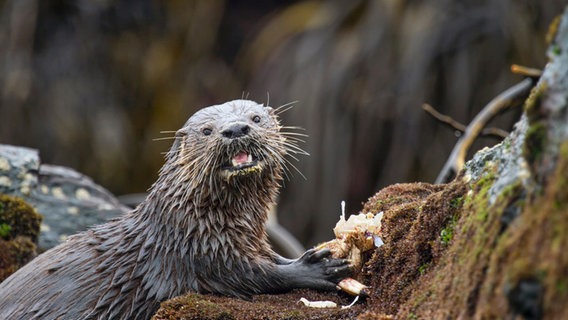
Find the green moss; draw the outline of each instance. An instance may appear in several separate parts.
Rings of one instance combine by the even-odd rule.
[[[489,217],[489,203],[488,194],[496,178],[495,173],[497,168],[491,163],[487,163],[483,174],[478,181],[470,185],[471,193],[464,198],[462,212],[463,219],[456,221],[451,234],[451,240],[459,234],[459,239],[452,244],[453,248],[461,246],[467,246],[469,250],[456,252],[458,266],[470,266],[474,264],[484,252],[488,235],[486,229],[482,226],[486,225]]]
[[[0,282],[24,265],[36,256],[36,246],[28,237],[22,236],[17,236],[17,237],[9,241],[0,238]]]
[[[456,197],[450,201],[450,207],[454,209],[457,208],[461,207],[463,205],[464,199],[463,197]]]
[[[568,245],[568,219],[566,219],[566,202],[568,202],[568,189],[566,172],[568,172],[568,140],[560,146],[560,154],[554,174],[551,174],[547,184],[540,191],[533,193],[524,201],[515,200],[522,190],[520,184],[513,185],[502,192],[498,201],[504,203],[514,201],[514,205],[522,205],[520,215],[516,218],[514,228],[509,228],[500,234],[495,248],[491,254],[491,261],[487,268],[488,272],[484,282],[484,287],[489,289],[481,293],[484,297],[485,306],[479,318],[502,318],[506,312],[512,313],[510,309],[501,310],[498,314],[494,310],[496,305],[507,305],[508,299],[501,294],[530,278],[542,288],[542,297],[535,302],[536,307],[541,308],[546,317],[552,319],[566,319],[568,315],[565,306],[565,302],[568,297],[568,282],[565,277],[568,269],[568,258],[565,253],[565,249]]]
[[[442,243],[442,244],[446,245],[452,240],[453,234],[453,227],[449,228],[444,228],[440,233],[440,240]]]
[[[0,282],[32,259],[36,254],[36,247],[34,243],[39,235],[41,216],[36,213],[34,209],[22,200],[18,198],[0,194]]]
[[[507,139],[506,137],[504,141],[503,139],[503,144],[506,151],[510,150],[511,146],[511,140],[508,136]]]
[[[543,117],[539,111],[542,101],[544,94],[546,91],[548,86],[546,82],[542,80],[538,86],[533,87],[529,96],[525,102],[524,106],[524,110],[528,117],[530,124],[539,119]]]
[[[487,220],[489,213],[489,212],[487,209],[483,208],[478,208],[477,213],[475,216],[476,221],[479,222],[483,222]]]
[[[532,89],[530,94],[525,103],[524,109],[528,117],[530,127],[527,129],[525,137],[525,143],[523,144],[522,151],[523,156],[528,162],[530,167],[533,168],[535,163],[537,163],[541,158],[545,149],[547,137],[546,125],[543,121],[543,116],[540,111],[540,106],[545,93],[547,89],[547,84],[543,81],[542,83]]]
[[[557,15],[550,24],[545,38],[547,44],[551,45],[553,41],[556,36],[561,20],[561,15]]]
[[[454,232],[455,227],[458,219],[458,215],[454,215],[450,221],[446,226],[446,227],[441,230],[440,235],[440,240],[442,244],[447,245],[450,243],[453,238]]]
[[[559,279],[557,283],[556,282],[555,290],[560,294],[565,296],[568,295],[568,283],[566,279]]]
[[[11,228],[12,230],[11,226],[5,223],[1,223],[0,226],[0,238],[7,238],[10,234]]]
[[[411,313],[418,314],[415,310],[427,301],[432,300],[432,295],[425,290],[418,292],[414,289],[424,281],[429,281],[433,276],[432,271],[438,269],[439,259],[449,247],[441,243],[440,234],[445,233],[455,227],[460,216],[459,212],[464,204],[468,187],[466,182],[461,177],[446,185],[429,185],[420,183],[412,184],[398,184],[383,189],[366,203],[363,211],[375,207],[376,201],[396,197],[398,205],[385,208],[382,227],[382,235],[386,239],[384,244],[373,256],[368,264],[368,272],[373,275],[372,279],[364,282],[371,287],[371,300],[380,302],[374,307],[382,313],[387,314],[399,314],[401,319],[407,319]],[[400,314],[399,310],[401,302],[407,306],[407,312]]]
[[[495,174],[497,167],[492,163],[487,163],[482,176],[472,187],[473,195],[468,197],[464,202],[464,207],[474,208],[476,210],[473,210],[474,214],[468,216],[474,218],[475,222],[481,222],[486,221],[489,213],[488,210],[489,206],[488,195],[489,191],[493,184],[496,178]]]
[[[455,227],[459,217],[458,214],[454,214],[444,228],[440,232],[440,242],[444,245],[448,245],[453,238],[454,232]],[[450,208],[455,210],[461,208],[464,204],[464,197],[460,196],[450,200]]]
[[[421,276],[422,275],[423,275],[428,267],[429,267],[430,263],[425,263],[421,265],[418,270]]]
[[[497,197],[490,196],[490,191],[497,178],[498,168],[495,162],[487,162],[480,178],[468,184],[468,191],[459,196],[447,199],[447,207],[454,210],[445,224],[439,231],[437,244],[443,249],[434,251],[435,257],[429,265],[422,263],[418,271],[424,274],[419,280],[420,286],[415,288],[412,297],[399,309],[403,310],[398,315],[401,319],[412,318],[423,319],[438,318],[476,318],[483,307],[482,299],[497,286],[486,285],[485,280],[491,269],[489,265],[492,260],[499,257],[492,252],[499,242],[503,229],[501,220],[505,211],[511,203],[518,204],[521,184],[517,183],[505,188]],[[484,318],[497,318],[489,314]],[[438,261],[439,254],[443,255]]]
[[[9,240],[14,238],[19,235],[24,236],[28,236],[34,243],[39,235],[42,218],[32,207],[23,200],[19,198],[0,194],[0,237]]]
[[[532,166],[541,159],[546,145],[547,139],[547,128],[545,122],[539,121],[534,123],[528,128],[525,139],[525,143],[523,147],[523,155],[526,160]]]
[[[567,173],[556,176],[556,189],[559,191],[554,194],[553,203],[555,210],[568,210],[568,175]],[[568,141],[566,141],[561,145],[559,153],[559,157],[565,161],[568,161]]]
[[[516,181],[516,183],[513,183],[503,188],[500,195],[499,194],[498,200],[504,200],[506,201],[511,198],[517,196],[520,191],[522,187],[522,185],[521,181]]]

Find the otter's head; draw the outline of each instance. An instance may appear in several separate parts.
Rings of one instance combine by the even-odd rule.
[[[178,168],[177,173],[184,182],[191,184],[194,188],[223,190],[224,186],[248,184],[253,180],[265,185],[269,181],[278,181],[282,179],[282,174],[286,164],[285,155],[290,152],[296,153],[302,151],[295,146],[295,140],[286,137],[286,133],[280,132],[281,126],[274,110],[252,101],[244,100],[234,100],[226,103],[205,108],[195,113],[176,134],[176,139],[168,155],[168,163]]]

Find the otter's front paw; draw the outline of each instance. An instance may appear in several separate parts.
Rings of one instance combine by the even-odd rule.
[[[306,285],[301,287],[326,290],[332,290],[336,288],[336,284],[341,280],[351,275],[353,271],[351,265],[349,264],[349,260],[331,258],[331,253],[329,249],[311,249],[307,251],[293,263],[297,268],[298,275],[305,279],[303,281]]]

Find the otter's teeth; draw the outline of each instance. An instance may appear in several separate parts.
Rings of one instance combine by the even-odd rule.
[[[253,159],[252,160],[252,155],[243,151],[241,151],[235,156],[231,159],[231,163],[233,167],[236,167],[240,165],[244,165],[252,163]]]

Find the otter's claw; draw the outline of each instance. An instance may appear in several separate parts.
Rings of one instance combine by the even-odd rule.
[[[331,280],[337,282],[351,275],[353,271],[351,266],[348,262],[348,260],[340,259],[334,259],[324,265],[325,270],[325,274],[329,276]]]
[[[329,249],[311,249],[306,251],[303,255],[288,266],[283,266],[287,275],[293,278],[296,286],[300,287],[324,290],[331,290],[335,289],[338,282],[352,274],[352,269],[349,260],[343,259],[336,259],[331,257],[331,253]]]
[[[330,256],[331,255],[331,251],[329,249],[325,248],[320,250],[314,249],[310,249],[305,252],[298,260],[303,262],[312,263],[316,263],[321,260]],[[325,259],[328,260],[330,259]]]

